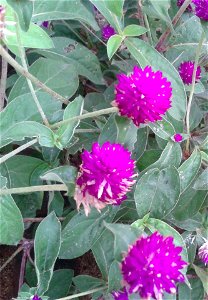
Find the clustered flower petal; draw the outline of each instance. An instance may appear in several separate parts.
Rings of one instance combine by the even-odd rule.
[[[123,291],[118,291],[112,292],[112,294],[114,298],[114,300],[128,300],[129,298],[128,299],[128,294],[126,289],[125,287]]]
[[[152,297],[158,300],[162,299],[163,292],[172,293],[176,293],[176,282],[184,282],[185,277],[178,271],[188,264],[182,260],[180,254],[182,250],[182,247],[176,247],[173,242],[173,237],[165,237],[156,232],[148,237],[142,237],[137,240],[134,245],[131,246],[127,254],[123,260],[121,266],[124,282],[126,285],[129,293],[139,293],[142,298],[149,299]]]
[[[38,295],[34,295],[31,299],[32,300],[41,300],[43,299],[38,296]]]
[[[192,82],[192,78],[194,70],[194,62],[192,61],[184,61],[186,62],[181,63],[178,70],[179,70],[179,73],[182,79],[185,84],[190,85]],[[196,82],[200,80],[201,76],[201,67],[199,66],[197,67],[196,76]]]
[[[199,248],[198,255],[199,257],[204,263],[206,266],[208,263],[208,241],[206,242]]]
[[[115,32],[114,28],[109,25],[105,25],[102,29],[102,36],[105,41],[106,41],[112,36],[117,33]]]
[[[154,122],[162,119],[161,115],[164,115],[171,106],[171,101],[172,91],[171,84],[163,75],[161,71],[154,72],[150,66],[148,66],[143,69],[135,66],[132,73],[128,76],[124,74],[120,74],[117,76],[118,80],[118,84],[116,86],[116,95],[112,105],[117,106],[120,114],[127,117],[132,119],[135,125],[139,126],[141,123]]]
[[[208,21],[208,0],[193,0],[193,2],[195,5],[195,12],[196,16],[197,16],[201,19],[205,21]]]
[[[183,140],[183,136],[180,134],[178,133],[174,135],[174,141],[179,143],[180,142]]]
[[[177,5],[178,7],[182,6],[185,1],[186,0],[177,0]],[[187,5],[189,6],[186,8],[186,11],[191,12],[194,10],[192,9],[191,5]]]
[[[90,212],[90,206],[94,207],[99,211],[108,204],[119,205],[122,201],[126,199],[126,194],[135,182],[133,179],[136,175],[134,173],[135,161],[131,159],[131,153],[119,144],[112,144],[109,142],[105,142],[101,147],[96,141],[92,147],[91,153],[85,150],[82,154],[82,162],[76,183],[75,198],[78,210],[81,204],[83,204],[86,215]]]

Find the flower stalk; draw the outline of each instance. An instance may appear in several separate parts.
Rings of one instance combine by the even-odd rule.
[[[0,189],[0,195],[18,194],[30,193],[35,192],[53,191],[66,191],[68,190],[66,185],[64,184],[56,184],[52,185],[46,185],[23,187],[7,189]]]

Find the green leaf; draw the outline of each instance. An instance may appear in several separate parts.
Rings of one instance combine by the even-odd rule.
[[[14,201],[11,195],[4,195],[0,197],[0,244],[11,245],[17,245],[19,241],[23,238],[24,228],[23,220],[20,211]]]
[[[67,68],[73,70],[71,71],[76,73],[73,76],[77,74],[85,77],[97,84],[105,84],[101,70],[99,61],[95,54],[90,50],[77,42],[77,41],[64,37],[54,37],[52,40],[55,48],[50,50],[37,50],[36,52],[44,56],[53,60],[57,65],[61,63]],[[72,82],[70,81],[74,79],[70,75],[68,80],[68,84]]]
[[[9,103],[0,114],[1,121],[0,126],[1,134],[10,127],[15,124],[22,121],[34,121],[42,123],[42,119],[33,98],[32,97],[31,93],[26,93],[18,96]],[[36,94],[40,104],[49,122],[52,121],[56,112],[61,110],[62,106],[61,102],[53,99],[52,96],[44,92],[36,92]],[[17,110],[17,107],[22,108]]]
[[[158,231],[163,235],[166,236],[173,236],[175,245],[178,246],[182,247],[182,257],[184,261],[188,262],[188,256],[185,243],[181,235],[172,227],[163,221],[158,219],[153,218],[149,218],[146,222],[147,227],[149,228],[151,232]],[[186,269],[188,268],[184,268],[181,272],[184,274],[186,273]]]
[[[190,278],[189,281],[191,285],[191,288],[189,287],[185,284],[179,284],[178,287],[178,300],[186,300],[184,299],[191,300],[204,300],[204,290],[201,282],[199,278]]]
[[[123,14],[123,10],[124,0],[118,0],[114,1],[110,0],[104,0],[107,8],[113,13],[120,18],[121,18]]]
[[[120,269],[120,263],[118,261],[114,261],[111,265],[110,267],[108,281],[108,290],[109,292],[122,289],[121,288],[121,285],[122,277]]]
[[[122,42],[123,38],[123,37],[117,34],[116,34],[112,36],[111,36],[108,41],[107,44],[107,50],[108,58],[111,59],[112,57],[116,52],[120,46]]]
[[[40,58],[34,62],[29,68],[29,72],[50,88],[61,95],[66,98],[70,98],[75,93],[78,88],[79,83],[77,74],[74,67],[70,66],[63,62],[59,61],[55,61],[51,59]],[[21,76],[16,82],[11,91],[9,95],[9,102],[18,96],[30,92],[27,82],[24,76]],[[35,86],[33,86],[36,92],[41,89]]]
[[[36,231],[34,243],[35,259],[35,266],[38,280],[37,293],[39,295],[43,295],[48,289],[53,273],[53,269],[60,249],[61,241],[61,226],[59,221],[54,213],[49,214],[39,225]]]
[[[59,148],[63,148],[67,146],[73,136],[75,130],[78,125],[79,125],[80,121],[81,120],[75,120],[77,121],[73,121],[67,124],[62,124],[64,125],[60,126],[56,133],[57,135],[57,137],[56,144],[59,145]],[[68,104],[64,111],[63,121],[64,120],[69,119],[78,116],[80,116],[82,113],[84,102],[82,97],[80,96],[78,96],[78,97]]]
[[[26,31],[29,29],[30,21],[32,16],[33,8],[33,3],[27,0],[15,1],[11,0],[7,0],[7,2],[14,10],[17,13],[20,25],[22,29],[22,30]]]
[[[79,275],[73,278],[73,282],[79,291],[82,292],[89,291],[89,290],[104,286],[105,286],[105,282],[101,279],[97,278],[87,275]]]
[[[143,128],[139,128],[137,131],[137,137],[136,142],[134,146],[133,154],[133,158],[137,160],[142,156],[147,146],[149,131],[147,126]]]
[[[146,0],[143,4],[143,11],[146,13],[151,17],[156,17],[166,22],[171,26],[171,21],[168,11],[170,9],[171,5],[170,0]]]
[[[115,224],[105,223],[105,227],[114,234],[114,258],[119,261],[121,261],[122,257],[122,253],[128,250],[129,245],[131,245],[142,233],[142,231],[134,228],[129,225],[123,224]]]
[[[37,22],[41,21],[42,22],[46,20],[63,20],[61,19],[68,20],[78,20],[78,21],[86,23],[95,30],[99,30],[99,28],[92,13],[85,6],[80,0],[72,1],[67,0],[57,1],[46,0],[43,0],[39,1],[35,1],[34,4],[34,10],[32,20],[33,22]]]
[[[175,134],[175,130],[171,123],[169,122],[164,118],[162,119],[164,120],[153,123],[149,123],[148,125],[155,134],[156,135],[165,140],[170,140],[171,136],[173,136]]]
[[[54,134],[52,130],[51,130],[47,127],[39,123],[30,121],[24,121],[16,124],[12,126],[5,131],[1,137],[0,143],[0,147],[2,147],[11,143],[14,141],[23,141],[26,137],[30,138],[37,137],[38,139],[39,144],[46,147],[54,147]]]
[[[72,279],[74,274],[74,271],[70,269],[61,269],[54,272],[50,283],[49,286],[48,291],[44,294],[49,297],[50,300],[55,300],[59,298],[65,297],[67,296],[72,283]]]
[[[143,34],[147,32],[148,31],[147,28],[137,25],[133,24],[131,25],[129,25],[124,28],[123,34],[126,36],[138,36]]]
[[[179,175],[177,171],[174,167],[169,167],[160,171],[157,169],[152,169],[146,172],[140,179],[137,183],[134,196],[136,204],[137,211],[140,218],[141,218],[149,212],[150,212],[151,216],[159,218],[164,218],[167,214],[171,212],[176,204],[179,197],[180,191],[180,182]]]
[[[116,143],[118,143],[123,144],[125,148],[129,149],[131,152],[134,148],[134,144],[136,143],[137,139],[137,128],[134,124],[130,119],[115,115],[115,121],[117,129],[117,134]]]
[[[199,277],[202,282],[204,289],[207,295],[208,293],[208,283],[207,278],[208,272],[197,266],[193,264],[193,268],[194,267],[196,273]]]
[[[64,228],[62,232],[62,242],[60,251],[59,256],[62,259],[72,259],[80,256],[87,252],[94,244],[96,239],[101,233],[104,228],[103,223],[104,220],[110,222],[114,216],[115,212],[111,207],[107,207],[107,208],[103,210],[101,214],[94,209],[93,208],[88,217],[86,217],[83,211],[74,216],[67,224]]]
[[[114,237],[111,231],[107,230],[105,230],[102,235],[98,238],[92,248],[92,251],[95,258],[97,264],[102,274],[103,278],[103,279],[107,280],[110,267],[114,259],[114,246],[113,248],[114,242]]]
[[[137,168],[140,170],[138,171],[142,171],[149,167],[158,160],[161,154],[162,150],[154,149],[149,150],[145,151],[143,155],[141,156],[137,162]]]
[[[194,184],[194,189],[197,190],[207,190],[208,188],[208,169],[206,168],[200,175],[197,179],[195,183]]]
[[[189,186],[196,176],[198,172],[201,165],[201,156],[200,151],[196,149],[191,155],[178,169],[179,174],[181,183],[181,193]]]
[[[186,95],[182,81],[177,71],[171,63],[163,56],[152,47],[140,39],[130,38],[125,40],[125,43],[132,56],[136,59],[142,68],[148,65],[153,67],[154,71],[160,70],[163,72],[163,76],[167,77],[167,79],[171,82],[172,90],[172,106],[169,111],[170,115],[177,120],[183,120],[186,113]]]
[[[68,194],[72,195],[74,194],[75,184],[75,180],[77,176],[77,170],[75,167],[71,166],[59,166],[59,167],[52,169],[47,172],[41,176],[41,179],[46,180],[59,182],[63,183],[67,186],[68,190]]]
[[[105,141],[110,141],[108,142],[114,143],[116,141],[117,137],[117,128],[115,120],[115,114],[112,114],[107,121],[102,129],[102,130],[99,136],[98,143],[102,145]]]

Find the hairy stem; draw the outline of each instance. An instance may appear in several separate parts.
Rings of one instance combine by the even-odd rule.
[[[190,135],[190,115],[192,102],[194,93],[196,78],[197,69],[198,65],[199,59],[200,54],[204,39],[205,39],[205,35],[204,32],[203,32],[197,48],[196,53],[194,67],[192,78],[192,83],[191,88],[188,105],[187,107],[186,120],[186,124],[187,134]],[[189,148],[190,142],[190,137],[188,137],[186,144],[186,149],[188,152]]]
[[[0,268],[0,272],[12,261],[15,256],[23,250],[22,246],[21,248],[20,246],[9,258]]]
[[[24,218],[23,221],[24,223],[28,222],[37,223],[41,222],[44,218],[42,217],[38,217],[36,218]],[[59,219],[58,217],[59,221],[63,221],[67,218],[63,217],[59,217]]]
[[[171,32],[171,28],[169,26],[164,33],[161,36],[156,46],[154,47],[160,52],[164,52],[165,50],[165,43]],[[181,16],[185,11],[188,6],[189,6],[192,1],[193,0],[185,0],[185,1],[176,14],[172,21],[172,25],[175,26],[179,20]]]
[[[144,16],[142,10],[142,1],[140,0],[138,0],[137,10],[137,14],[139,22],[140,25],[144,27],[145,27]],[[141,36],[143,40],[147,42],[148,40],[147,36],[145,35],[147,34],[144,34]]]
[[[18,20],[15,13],[16,25],[16,36],[17,38],[18,48],[22,65],[27,72],[28,72],[28,67],[26,59],[25,50],[22,44]],[[26,78],[30,91],[35,103],[40,114],[42,118],[44,124],[48,127],[50,127],[50,125],[44,112],[42,108],[36,95],[35,91],[31,82],[30,79]]]
[[[31,141],[23,145],[22,145],[16,149],[7,154],[0,158],[0,164],[4,162],[18,153],[29,147],[34,144],[38,142],[38,139],[36,138]]]
[[[7,189],[0,189],[0,195],[16,194],[20,194],[36,192],[47,191],[67,191],[67,188],[65,184],[56,184],[52,185],[45,185],[35,186],[23,187]]]
[[[67,104],[70,102],[62,96],[57,93],[48,87],[38,79],[21,66],[20,64],[13,59],[11,55],[9,55],[7,51],[4,49],[2,45],[0,45],[0,54],[14,69],[22,75],[27,78],[35,85],[49,94],[54,98],[66,104]]]
[[[74,299],[78,297],[83,297],[81,296],[89,295],[98,291],[104,290],[108,288],[106,287],[99,287],[101,288],[96,288],[88,291],[77,294],[62,298],[56,299],[59,300],[67,300]]]
[[[26,250],[23,251],[23,255],[22,257],[20,270],[19,283],[19,291],[24,282],[24,277],[25,269],[27,258],[27,254]]]
[[[5,94],[6,88],[7,72],[8,68],[8,64],[6,60],[2,57],[2,64],[1,62],[2,66],[1,72],[0,89],[0,111],[2,111],[4,107]],[[6,48],[5,51],[7,51]]]
[[[57,128],[64,124],[68,124],[68,123],[83,119],[96,117],[102,115],[111,113],[118,112],[118,108],[116,107],[112,107],[110,108],[104,109],[92,112],[86,113],[82,115],[70,118],[56,123],[52,125],[51,126],[52,129]]]

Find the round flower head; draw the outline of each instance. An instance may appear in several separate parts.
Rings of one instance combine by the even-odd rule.
[[[118,291],[112,292],[112,294],[114,298],[114,300],[128,300],[129,298],[128,299],[128,294],[126,289],[125,287],[123,291]]]
[[[186,0],[177,0],[177,5],[178,7],[182,6],[185,1]],[[186,7],[186,11],[191,12],[193,11],[191,5],[188,5],[187,9]]]
[[[126,194],[135,182],[132,178],[136,176],[134,173],[135,162],[131,158],[131,153],[119,144],[112,144],[109,142],[105,142],[101,147],[97,142],[93,144],[91,153],[85,150],[82,154],[82,162],[76,183],[76,188],[74,197],[77,203],[78,210],[81,204],[83,204],[86,215],[90,212],[90,206],[94,207],[99,211],[108,204],[119,205],[122,201],[126,199]]]
[[[184,282],[185,277],[178,271],[188,264],[182,260],[180,254],[183,248],[174,246],[173,237],[165,237],[156,232],[148,237],[142,237],[135,242],[135,244],[130,247],[126,256],[123,260],[121,266],[124,282],[129,289],[128,293],[134,293],[138,292],[142,298],[149,300],[152,297],[158,300],[162,299],[163,292],[172,293],[176,292],[175,282]]]
[[[102,30],[102,35],[103,39],[107,41],[112,35],[116,34],[115,30],[114,29],[114,28],[109,25],[107,25],[103,27]]]
[[[171,106],[171,98],[172,92],[171,83],[163,76],[161,71],[153,72],[150,66],[145,67],[144,69],[140,69],[139,67],[135,66],[132,73],[128,76],[124,74],[117,75],[118,80],[118,84],[116,86],[116,95],[112,105],[117,106],[120,114],[127,117],[132,119],[135,125],[139,126],[141,123],[154,122],[162,119],[161,115],[164,115]]]
[[[194,68],[194,62],[192,61],[187,61],[182,63],[181,63],[178,70],[179,70],[179,73],[182,79],[185,84],[190,85],[192,83],[192,79]],[[201,70],[200,66],[197,67],[196,76],[196,83],[201,77]]]
[[[183,140],[183,136],[180,134],[175,134],[174,137],[174,141],[179,143],[180,142]]]
[[[198,255],[199,257],[204,263],[206,266],[208,263],[208,241],[206,242],[199,248]]]
[[[193,2],[195,5],[195,12],[196,16],[197,16],[201,19],[205,21],[208,21],[208,0],[193,0]]]
[[[43,300],[37,295],[33,295],[35,296],[32,296],[31,300]]]

